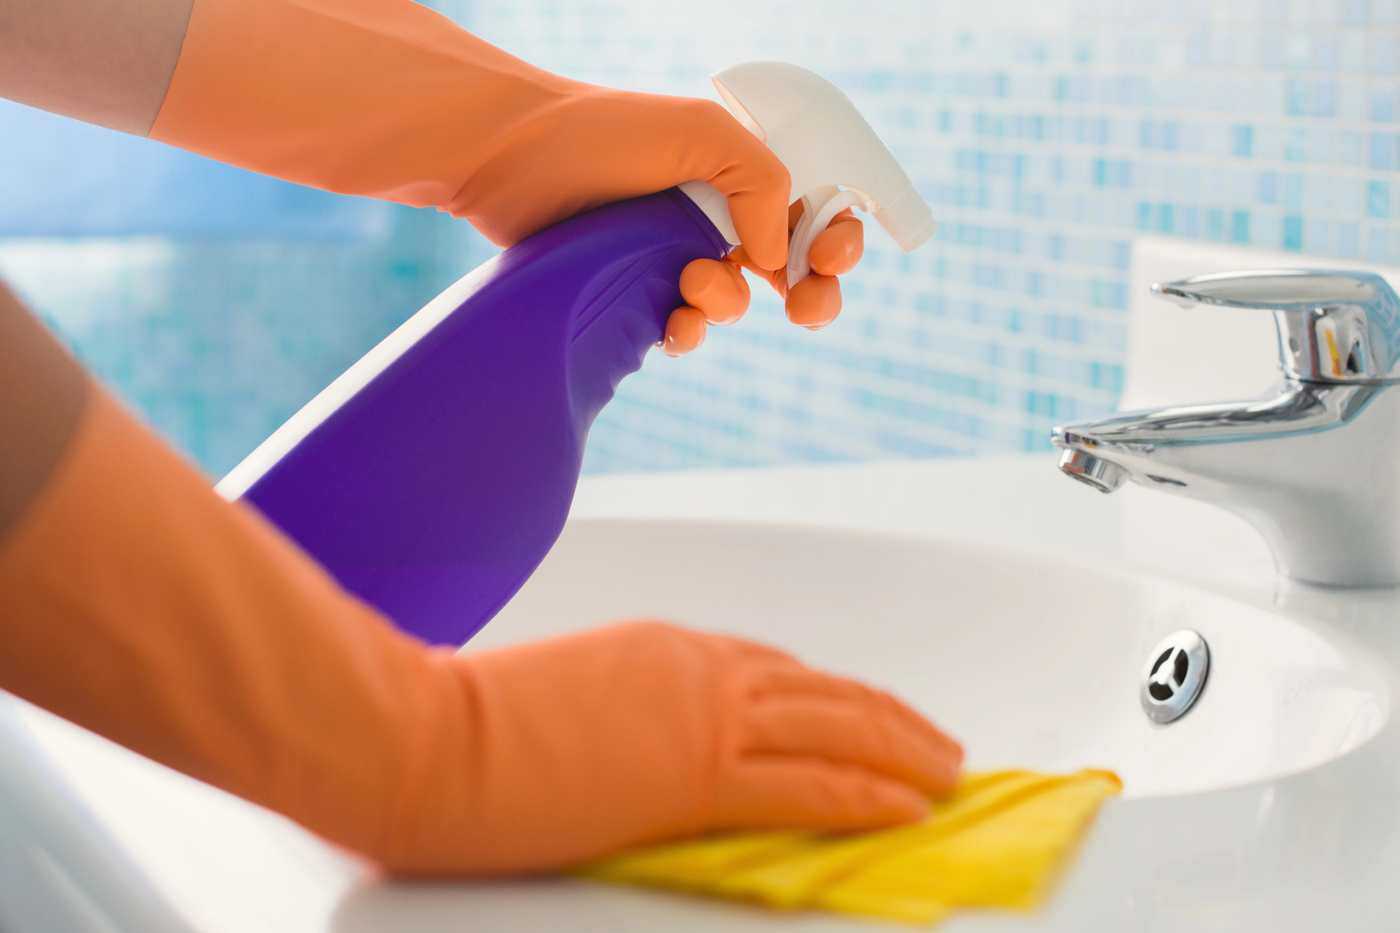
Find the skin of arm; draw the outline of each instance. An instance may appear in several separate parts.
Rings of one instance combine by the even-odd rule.
[[[164,98],[181,51],[194,0],[9,0],[0,0],[0,94],[22,103],[141,136],[148,134]]]
[[[18,519],[54,469],[76,428],[88,396],[89,382],[77,361],[33,316],[26,312],[15,295],[0,280],[0,401],[0,438],[23,439],[23,443],[6,443],[5,455],[0,458],[0,540]]]

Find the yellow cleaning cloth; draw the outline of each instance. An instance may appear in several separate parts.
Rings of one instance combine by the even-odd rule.
[[[752,901],[782,909],[821,909],[913,923],[933,923],[957,907],[1031,908],[1042,901],[1058,869],[1105,798],[1118,794],[1122,785],[1115,773],[1101,770],[1084,770],[1068,775],[1047,775],[1024,771],[1002,771],[966,775],[952,798],[935,804],[929,817],[920,824],[865,834],[837,836],[797,831],[732,834],[659,846],[620,855],[586,866],[580,874],[601,881],[667,888],[711,896]]]

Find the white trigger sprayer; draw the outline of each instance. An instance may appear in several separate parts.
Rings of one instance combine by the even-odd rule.
[[[712,76],[712,81],[725,106],[738,121],[765,142],[790,172],[792,196],[803,200],[803,215],[790,236],[787,278],[790,287],[809,273],[808,253],[812,243],[838,213],[852,206],[872,214],[905,253],[914,250],[932,235],[935,225],[930,209],[885,144],[842,91],[817,74],[797,66],[778,62],[753,62],[734,66]],[[733,246],[739,243],[724,196],[706,182],[688,182],[680,186]]]

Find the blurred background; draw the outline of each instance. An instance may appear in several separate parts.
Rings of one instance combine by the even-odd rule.
[[[536,64],[580,79],[640,90],[708,96],[708,72],[756,57],[789,60],[824,73],[851,95],[903,162],[942,223],[935,242],[906,258],[873,226],[865,263],[845,280],[847,310],[834,326],[815,335],[787,325],[777,300],[761,294],[741,325],[714,331],[702,352],[679,362],[654,354],[597,422],[585,465],[590,472],[1044,451],[1052,423],[1111,411],[1122,388],[1130,241],[1141,233],[1286,249],[1323,264],[1328,256],[1400,265],[1400,0],[976,0],[820,0],[683,4],[654,0],[442,0],[435,5],[470,30]],[[494,250],[464,224],[437,214],[295,188],[146,142],[0,102],[0,270],[103,378],[212,475],[222,474],[379,338]]]

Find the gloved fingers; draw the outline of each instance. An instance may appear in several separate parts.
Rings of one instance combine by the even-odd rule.
[[[818,758],[831,762],[858,766],[915,788],[930,796],[946,796],[957,784],[961,761],[950,749],[931,744],[921,730],[891,708],[862,701],[805,697],[788,697],[759,702],[745,716],[745,752]]]
[[[818,330],[827,325],[837,317],[841,309],[842,303],[839,281],[835,276],[823,275],[813,272],[795,284],[788,292],[785,302],[786,317],[793,323],[811,330]]]
[[[681,271],[680,290],[687,304],[676,310],[668,320],[663,346],[668,355],[681,356],[698,348],[703,342],[707,324],[730,324],[742,317],[748,307],[750,290],[737,263],[726,260],[702,259],[693,260]]]
[[[680,291],[687,304],[700,310],[709,324],[730,324],[740,319],[747,309],[750,298],[750,289],[738,265],[734,262],[708,259],[698,259],[691,262],[683,269],[680,280]]]
[[[790,178],[786,167],[759,139],[747,130],[721,106],[709,101],[696,101],[695,118],[699,124],[691,134],[675,137],[682,146],[699,143],[694,156],[709,163],[700,165],[701,177],[726,196],[734,226],[748,255],[761,268],[775,270],[783,267],[787,260],[787,208],[789,204]]]
[[[662,343],[663,350],[668,356],[676,357],[684,355],[693,351],[703,344],[706,335],[707,325],[703,312],[693,306],[681,306],[673,311],[667,320]]]
[[[809,250],[808,259],[813,276],[832,277],[849,272],[863,256],[863,224],[849,208],[836,215],[826,229],[819,234]],[[728,259],[767,281],[781,295],[788,297],[788,289],[785,269],[767,270],[756,264],[746,250],[741,246],[731,252]],[[804,210],[802,201],[790,204],[789,221],[790,230],[800,219]],[[836,290],[836,312],[840,307],[839,286]],[[812,313],[815,308],[803,315],[815,318],[821,316]],[[829,300],[830,295],[823,295],[823,300]],[[821,323],[829,321],[834,314]],[[803,299],[804,304],[812,299]]]
[[[785,267],[769,268],[754,259],[749,245],[738,245],[725,260],[696,259],[682,270],[680,285],[687,315],[679,319],[673,313],[663,344],[668,354],[677,357],[700,347],[706,329],[689,313],[698,310],[705,323],[728,324],[739,320],[747,310],[751,293],[740,269],[746,269],[761,278],[785,298],[785,311],[791,322],[814,331],[826,326],[838,316],[843,304],[838,276],[854,267],[863,254],[863,225],[850,209],[840,212],[813,242],[808,258],[813,271],[789,290]],[[801,200],[788,205],[788,231],[798,223],[804,210]]]
[[[918,790],[856,766],[834,764],[820,759],[754,755],[741,759],[731,784],[723,788],[717,803],[715,828],[774,828],[843,831],[884,828],[913,822],[926,817],[930,804]]]
[[[786,296],[787,290],[786,267],[775,270],[768,270],[756,265],[743,246],[739,246],[729,253],[725,260],[748,271],[766,282],[781,296]]]
[[[917,711],[890,693],[870,687],[856,680],[826,673],[804,666],[797,668],[776,667],[765,671],[755,682],[752,693],[754,700],[798,698],[802,697],[840,699],[851,703],[889,710],[899,717],[939,756],[949,756],[961,764],[964,752],[959,742],[950,737]]]
[[[862,256],[864,243],[863,224],[849,208],[836,215],[826,229],[819,234],[813,242],[808,253],[808,261],[813,271],[822,275],[833,276],[844,274],[854,268]]]

